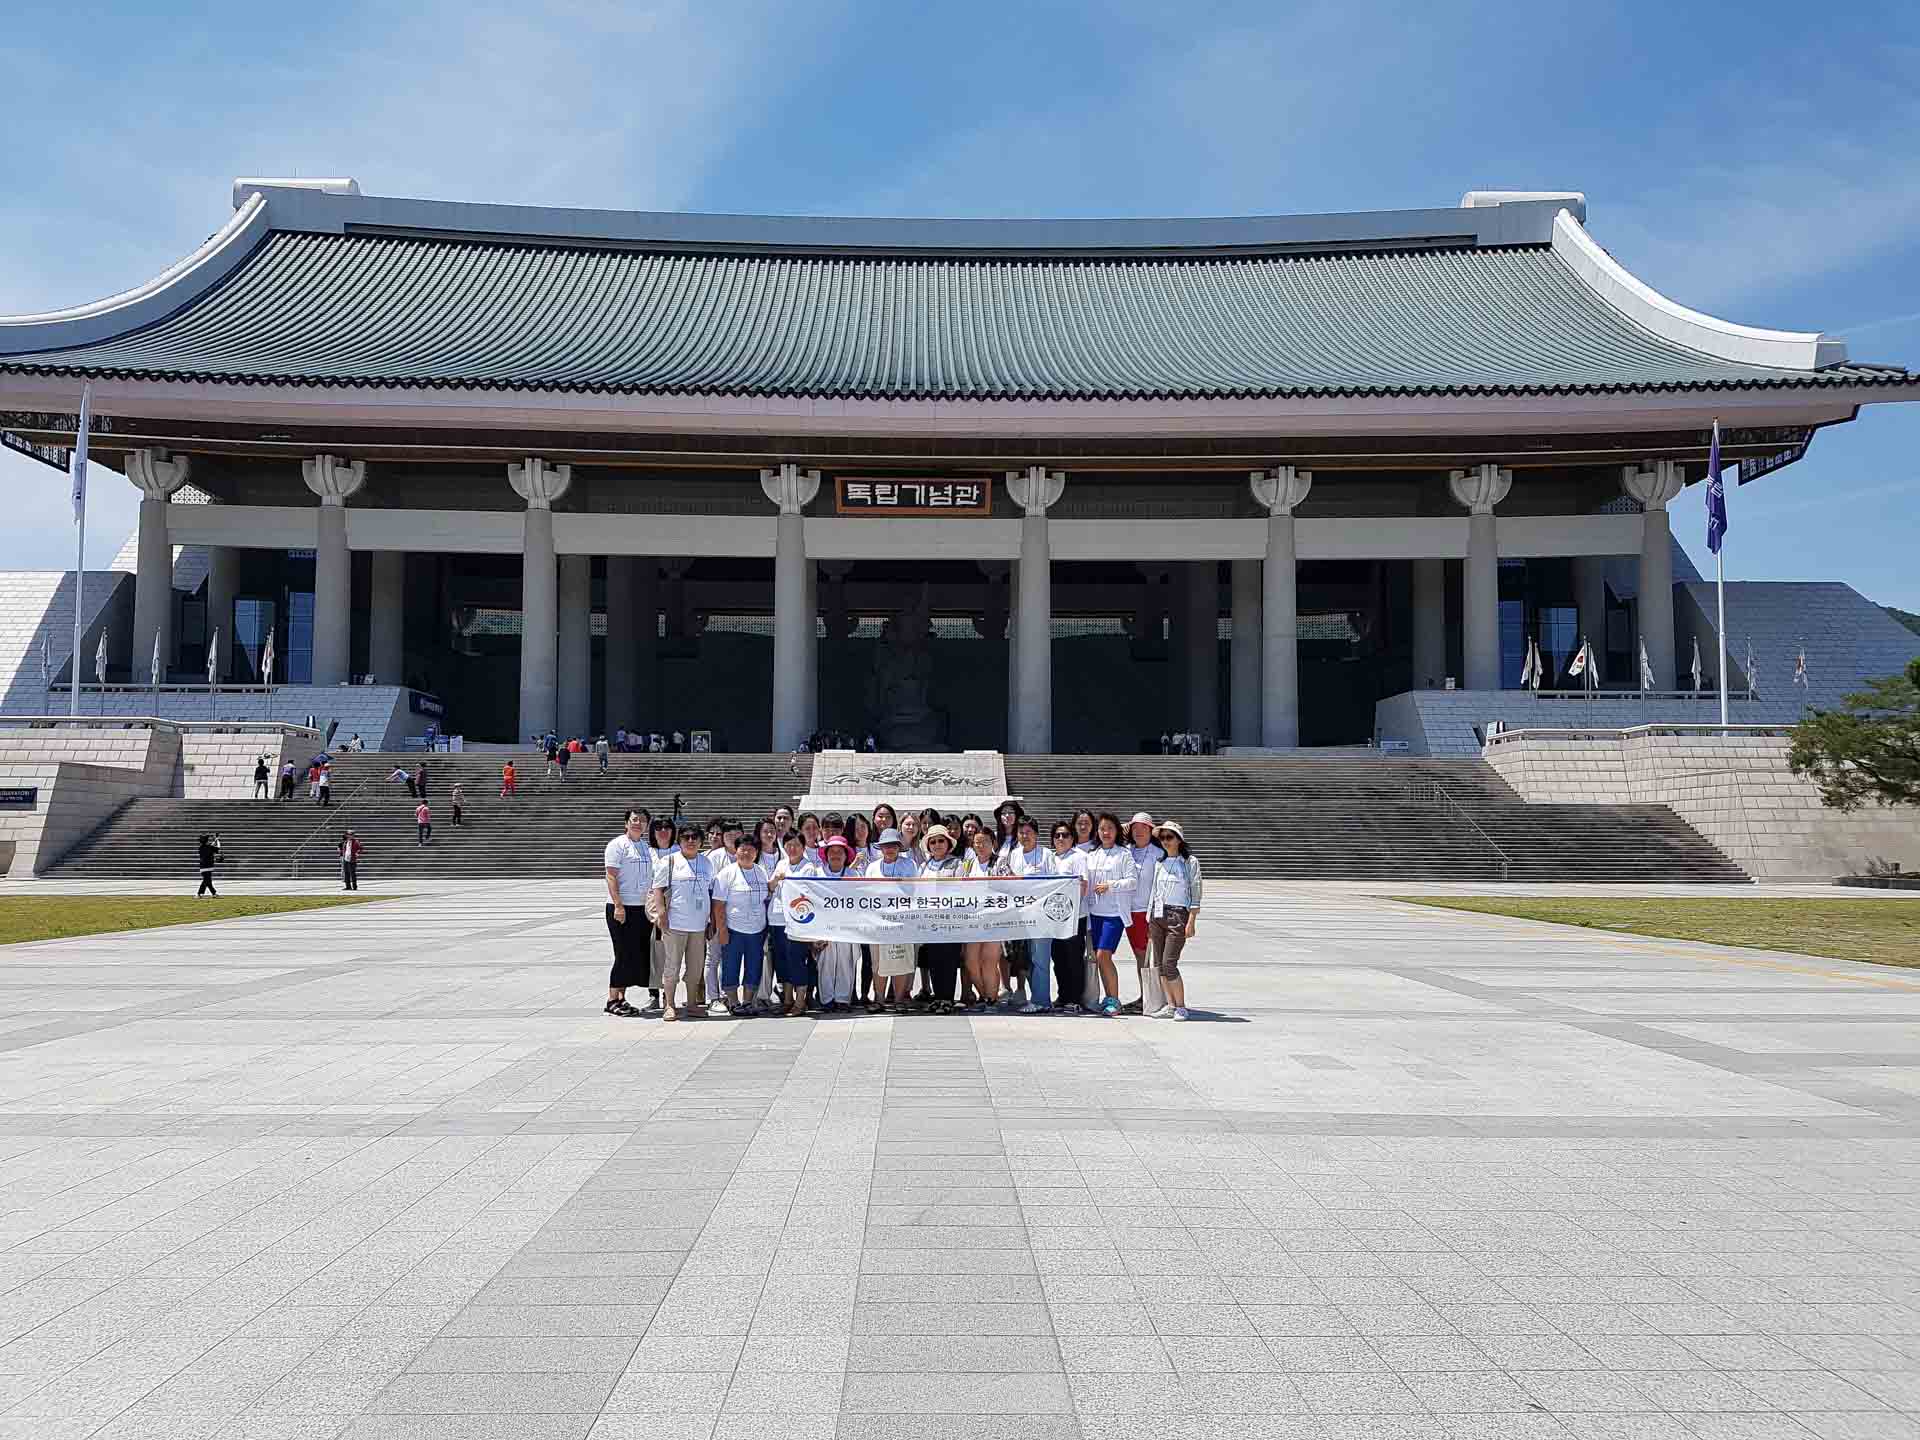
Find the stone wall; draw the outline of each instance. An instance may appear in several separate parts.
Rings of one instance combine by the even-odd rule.
[[[256,758],[264,753],[268,762],[271,786],[277,787],[279,768],[284,758],[302,764],[317,749],[312,737],[289,737],[275,733],[261,734],[189,733],[182,736],[182,796],[191,799],[251,798],[253,791],[253,772]]]
[[[45,869],[129,799],[179,794],[181,738],[176,732],[141,728],[121,730],[25,730],[0,732],[0,788],[37,787],[38,797],[33,807],[0,806],[0,848],[11,841],[14,851],[9,877],[28,878]]]
[[[1504,735],[1486,748],[1486,758],[1524,799],[1537,802],[1666,804],[1759,881],[1821,881],[1864,870],[1869,860],[1892,860],[1920,869],[1920,810],[1872,808],[1846,815],[1822,806],[1816,787],[1791,773],[1785,762],[1791,739],[1786,729],[1704,734],[1662,733],[1657,726],[1558,733],[1534,731]]]

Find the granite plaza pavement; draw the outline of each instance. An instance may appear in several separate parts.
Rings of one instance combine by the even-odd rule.
[[[1353,887],[1215,884],[1187,969],[1203,1023],[1020,1018],[654,1023],[600,1015],[607,946],[593,883],[426,888],[365,908],[7,947],[0,973],[0,1438],[137,1440],[746,1440],[1218,1440],[1229,1437],[1659,1440],[1920,1437],[1920,972],[1401,908]]]

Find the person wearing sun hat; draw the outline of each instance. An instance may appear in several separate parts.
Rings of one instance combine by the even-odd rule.
[[[814,941],[812,947],[817,970],[819,1002],[824,1013],[833,1014],[849,1009],[852,1003],[861,960],[861,944],[849,941]],[[823,849],[824,860],[816,875],[828,878],[851,877],[857,873],[852,867],[854,847],[844,834],[827,837]]]
[[[962,946],[958,942],[922,944],[919,957],[929,979],[929,999],[934,1013],[951,1014],[954,1010],[956,983],[962,961]],[[930,878],[958,878],[962,872],[962,862],[954,853],[954,838],[944,825],[936,823],[929,827],[922,838],[928,855],[921,869],[922,876]]]
[[[1166,854],[1154,841],[1155,824],[1149,812],[1141,811],[1133,815],[1127,825],[1128,848],[1134,861],[1135,873],[1133,891],[1126,907],[1129,913],[1125,933],[1134,956],[1141,986],[1140,999],[1123,1005],[1123,1013],[1151,1014],[1162,1007],[1164,996],[1151,962],[1148,914],[1153,894],[1157,867]]]
[[[1185,1021],[1189,1019],[1184,981],[1178,963],[1187,940],[1196,935],[1203,883],[1200,864],[1188,847],[1182,826],[1172,819],[1161,821],[1155,832],[1164,856],[1157,868],[1149,912],[1150,942],[1153,968],[1166,994],[1166,1003],[1150,1013],[1152,1018]]]
[[[908,993],[916,967],[916,946],[907,944],[877,944],[872,946],[875,987],[874,1001],[869,1008],[871,1013],[879,1013],[886,1008],[883,997],[890,990],[894,1014],[906,1014]],[[869,863],[867,876],[876,879],[910,879],[919,876],[919,864],[906,850],[902,833],[896,828],[886,828],[875,841],[881,857]]]

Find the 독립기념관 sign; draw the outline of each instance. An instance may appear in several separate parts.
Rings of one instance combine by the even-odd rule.
[[[922,516],[947,516],[988,517],[991,513],[992,483],[990,477],[934,478],[851,477],[836,476],[836,513],[843,515]]]

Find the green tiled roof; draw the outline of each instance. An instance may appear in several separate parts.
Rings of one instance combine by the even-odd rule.
[[[1385,249],[1367,253],[1023,258],[680,252],[382,235],[272,231],[230,276],[174,313],[135,331],[62,350],[0,356],[0,370],[226,381],[862,398],[1109,399],[1561,392],[1912,382],[1903,372],[1848,364],[1815,371],[1752,366],[1706,355],[1653,335],[1598,298],[1547,246]]]

